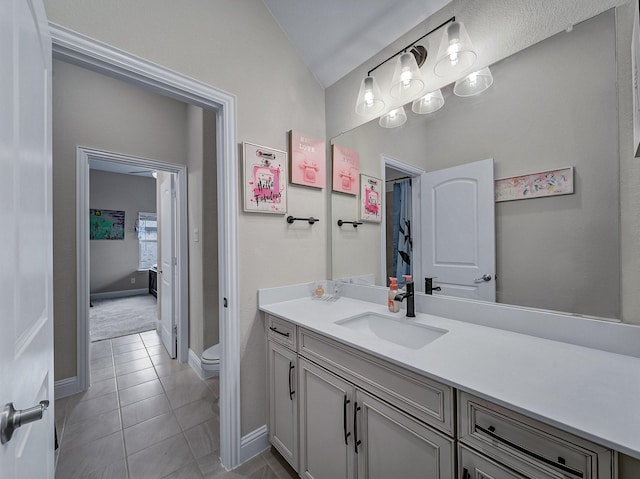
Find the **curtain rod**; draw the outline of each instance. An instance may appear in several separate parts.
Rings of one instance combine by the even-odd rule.
[[[403,176],[405,177],[396,178],[387,180],[384,182],[391,182],[398,181],[406,179],[410,179],[413,177],[409,176]]]

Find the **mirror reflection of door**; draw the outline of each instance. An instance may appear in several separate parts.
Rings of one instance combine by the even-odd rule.
[[[422,246],[423,276],[435,278],[432,285],[441,288],[440,294],[495,302],[496,295],[495,266],[495,212],[493,159],[487,159],[423,174],[422,182]]]

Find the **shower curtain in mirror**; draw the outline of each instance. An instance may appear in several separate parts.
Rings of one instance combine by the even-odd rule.
[[[393,276],[398,278],[398,283],[404,285],[404,280],[403,275],[412,275],[412,266],[411,262],[412,254],[411,215],[412,208],[411,201],[411,179],[404,179],[395,183],[393,189]]]

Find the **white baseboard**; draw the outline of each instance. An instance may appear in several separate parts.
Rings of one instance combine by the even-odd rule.
[[[242,437],[240,447],[240,465],[266,450],[270,447],[267,425],[264,425]]]
[[[141,289],[136,289],[116,291],[109,292],[95,293],[90,293],[90,300],[112,299],[126,297],[149,294],[148,288],[139,288]]]
[[[205,374],[201,366],[201,362],[200,357],[196,355],[196,354],[193,350],[189,349],[188,356],[188,363],[191,367],[202,380],[206,379]]]
[[[67,378],[61,380],[55,381],[54,388],[54,398],[59,399],[76,394],[82,391],[79,381],[78,376]]]

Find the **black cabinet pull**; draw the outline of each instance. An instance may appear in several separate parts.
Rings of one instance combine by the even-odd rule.
[[[358,447],[361,443],[361,442],[358,438],[357,418],[357,414],[361,409],[361,407],[359,407],[357,402],[355,402],[354,405],[354,441],[355,453],[358,454]]]
[[[347,432],[347,406],[350,402],[349,398],[348,400],[346,393],[344,396],[343,407],[343,426],[345,445],[349,446],[348,445],[348,437],[352,434],[349,432]]]
[[[269,329],[274,332],[283,336],[288,337],[291,335],[287,332],[287,333],[280,332],[282,331],[277,330],[277,328],[273,327],[270,326]]]
[[[584,477],[582,472],[572,468],[564,464],[564,459],[560,458],[557,462],[543,456],[498,435],[495,431],[495,427],[493,425],[486,428],[476,424],[475,429],[512,448],[537,460],[580,478]]]
[[[463,468],[463,470],[462,479],[471,479],[471,475],[468,470],[467,468]]]
[[[293,396],[295,392],[292,388],[292,371],[293,371],[295,367],[293,363],[293,362],[290,361],[289,370],[289,392],[290,400],[293,400]]]

